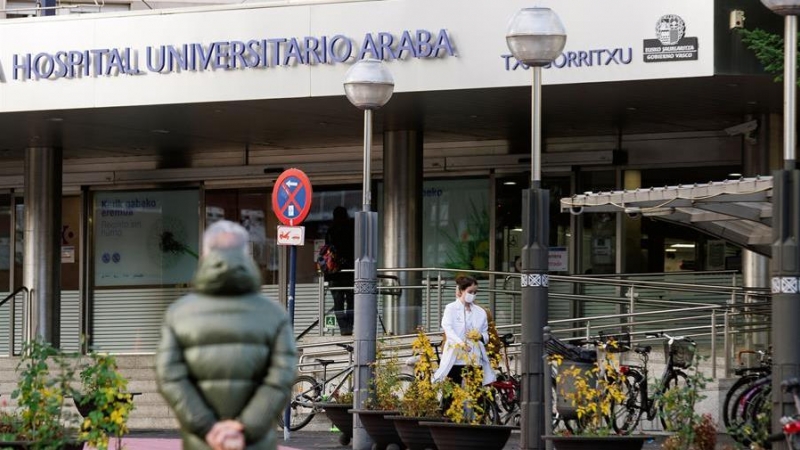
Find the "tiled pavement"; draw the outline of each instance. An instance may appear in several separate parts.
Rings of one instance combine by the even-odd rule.
[[[282,432],[279,432],[279,450],[313,450],[317,449],[336,450],[350,449],[350,446],[341,446],[338,442],[338,434],[333,432],[301,430],[293,433],[288,441],[284,441]],[[173,431],[140,431],[132,433],[131,437],[126,437],[123,441],[126,450],[181,450],[181,443],[177,433]],[[514,432],[503,450],[520,450],[519,433]],[[656,439],[645,444],[644,450],[659,450],[663,437],[657,437]],[[727,436],[721,436],[716,448],[721,449],[730,442]],[[110,447],[116,450],[116,446]]]
[[[293,433],[288,441],[284,441],[282,432],[279,432],[279,450],[313,450],[317,449],[336,450],[350,449],[350,446],[341,446],[338,442],[338,434],[333,432],[301,430]],[[181,450],[181,443],[176,431],[169,430],[155,430],[151,431],[134,431],[131,436],[122,439],[126,450]],[[520,450],[519,433],[514,432],[503,450]],[[644,449],[649,450],[659,449],[663,437],[657,437],[656,439],[645,444]],[[718,449],[723,449],[725,445],[731,443],[727,436],[720,436],[717,446]],[[116,450],[116,444],[109,448]]]

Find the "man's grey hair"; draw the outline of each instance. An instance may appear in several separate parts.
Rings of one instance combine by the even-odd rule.
[[[225,220],[221,220],[214,223],[206,229],[203,238],[203,255],[214,250],[240,250],[246,255],[249,239],[249,233],[244,227],[237,223]]]

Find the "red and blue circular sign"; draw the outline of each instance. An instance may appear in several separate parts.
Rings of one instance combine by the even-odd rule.
[[[298,169],[292,168],[283,172],[277,179],[272,192],[272,204],[273,210],[280,222],[285,225],[292,226],[299,225],[307,216],[310,211],[312,200],[312,189],[311,184],[305,173]]]

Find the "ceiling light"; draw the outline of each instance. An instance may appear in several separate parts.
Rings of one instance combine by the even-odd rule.
[[[508,186],[513,186],[517,184],[515,181],[506,181],[502,184]]]
[[[52,122],[62,122],[63,120],[63,118],[57,117],[52,117],[48,119],[48,120]]]
[[[665,249],[665,252],[669,253],[673,253],[677,252],[677,249],[672,248],[669,248]]]
[[[695,244],[679,243],[675,244],[673,244],[669,247],[674,248],[695,248]]]

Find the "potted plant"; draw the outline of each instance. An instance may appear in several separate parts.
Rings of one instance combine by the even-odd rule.
[[[339,437],[339,443],[344,446],[348,445],[352,437],[353,423],[353,416],[350,411],[353,407],[353,391],[343,392],[336,391],[331,397],[331,401],[315,402],[316,406],[324,409],[327,417],[331,422],[341,433]]]
[[[706,397],[701,392],[711,379],[706,377],[697,369],[703,358],[695,355],[694,362],[687,370],[687,382],[673,387],[662,394],[659,399],[663,407],[661,411],[664,421],[674,433],[666,439],[662,445],[663,450],[713,450],[716,445],[717,428],[713,420],[709,415],[700,415],[695,410],[695,405]],[[762,440],[766,441],[765,435]]]
[[[645,441],[652,437],[641,435],[617,435],[610,419],[613,405],[623,402],[625,398],[623,391],[623,376],[618,372],[614,363],[613,352],[603,352],[603,357],[592,363],[565,363],[559,355],[550,355],[550,362],[557,367],[556,385],[559,405],[568,405],[572,408],[566,409],[566,417],[574,417],[578,425],[551,436],[545,436],[544,439],[553,441],[557,450],[578,450],[582,449],[603,450],[634,450],[641,449]],[[564,414],[564,409],[559,409],[560,414]]]
[[[431,379],[438,365],[435,360],[434,350],[430,340],[422,328],[418,328],[417,337],[412,344],[412,352],[415,359],[414,372],[414,379],[403,396],[400,405],[400,415],[386,416],[392,421],[402,441],[409,450],[420,450],[431,449],[436,450],[436,445],[428,427],[419,425],[419,421],[443,421],[439,398],[442,390],[442,383],[434,383]]]
[[[88,363],[84,365],[80,373],[81,388],[73,394],[73,400],[77,408],[84,419],[80,428],[80,437],[93,447],[99,450],[104,450],[108,448],[109,441],[112,437],[117,439],[117,448],[120,448],[122,436],[128,433],[127,421],[133,408],[133,395],[127,391],[127,379],[119,372],[115,357],[111,355],[93,352],[88,355]]]
[[[369,399],[365,403],[365,408],[349,410],[353,413],[358,414],[361,423],[375,444],[378,450],[384,449],[390,446],[400,446],[402,442],[392,422],[384,416],[400,414],[400,406],[404,388],[410,381],[412,377],[402,374],[400,365],[395,348],[390,350],[388,356],[384,356],[386,346],[383,341],[379,341],[377,347],[376,360],[373,364],[373,376]]]
[[[487,402],[494,402],[493,394],[490,388],[483,385],[483,371],[479,365],[471,364],[471,370],[463,370],[463,386],[448,382],[443,383],[443,394],[452,397],[451,405],[444,413],[450,422],[440,422],[422,421],[419,425],[428,426],[438,450],[474,449],[489,450],[501,450],[505,445],[514,427],[502,425],[486,424],[486,419],[491,411]],[[466,338],[476,340],[480,338],[480,334],[469,332]],[[461,343],[465,351],[467,343]]]
[[[21,448],[41,450],[63,450],[81,449],[83,444],[78,435],[78,417],[63,407],[64,398],[73,393],[72,385],[76,369],[71,358],[46,342],[37,339],[24,344],[20,361],[17,367],[19,377],[16,388],[11,395],[17,404],[13,412],[4,411],[0,416],[0,448]]]

